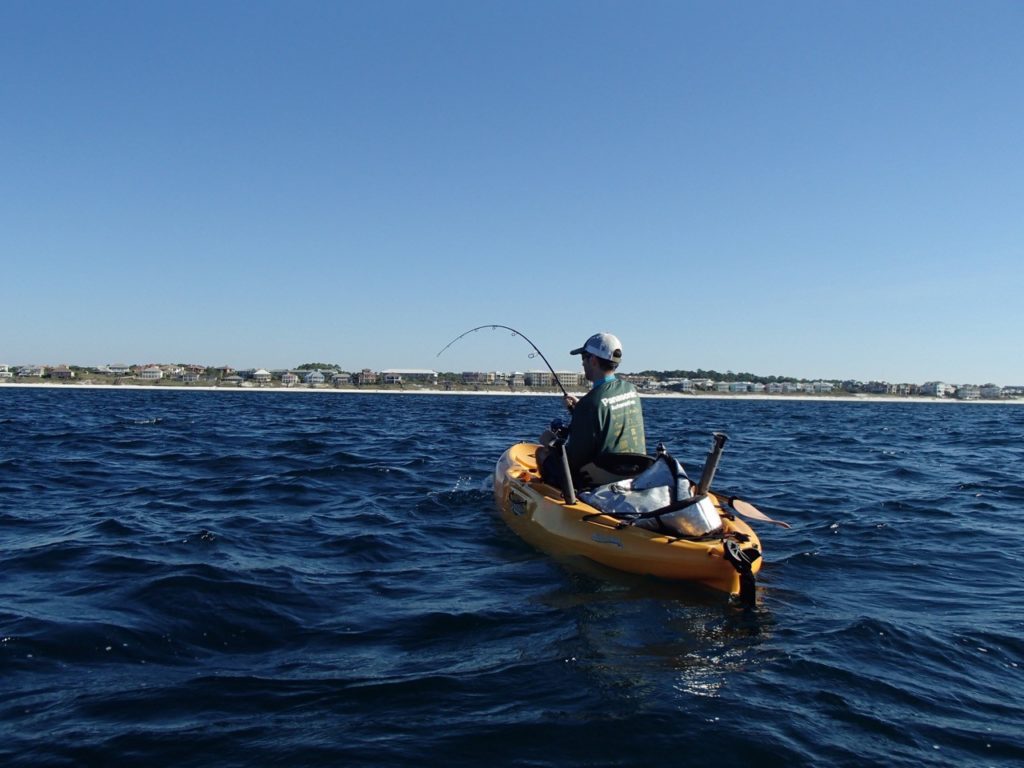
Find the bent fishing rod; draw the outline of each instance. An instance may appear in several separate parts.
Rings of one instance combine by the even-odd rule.
[[[456,342],[468,335],[477,331],[488,328],[493,330],[498,328],[508,330],[515,336],[519,336],[531,346],[534,351],[543,361],[552,375],[555,382],[566,398],[571,397],[562,384],[557,374],[544,355],[534,343],[527,337],[519,331],[506,325],[493,324],[479,326],[471,329],[459,335],[451,341],[437,353],[436,357],[438,357]],[[535,357],[531,353],[530,358]]]

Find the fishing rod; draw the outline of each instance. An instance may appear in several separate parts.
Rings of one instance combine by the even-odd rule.
[[[451,346],[456,342],[469,334],[486,328],[495,329],[501,328],[509,331],[515,336],[519,336],[530,345],[536,354],[539,355],[551,373],[557,385],[565,397],[570,397],[553,368],[539,348],[527,337],[519,331],[506,325],[493,324],[479,326],[471,329],[456,337],[437,353],[437,358]],[[531,353],[530,358],[535,357]]]

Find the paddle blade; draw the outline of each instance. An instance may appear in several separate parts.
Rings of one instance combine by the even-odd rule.
[[[730,506],[739,514],[744,517],[757,520],[787,528],[791,527],[788,523],[770,518],[750,503],[742,500],[733,498],[730,502]]]

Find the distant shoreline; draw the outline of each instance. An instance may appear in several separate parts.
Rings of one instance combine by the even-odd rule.
[[[294,387],[272,386],[233,386],[134,384],[101,384],[42,382],[31,383],[19,382],[0,383],[0,392],[6,389],[71,389],[182,392],[238,392],[271,393],[411,395],[559,397],[559,392],[476,390],[447,390],[428,388],[385,389],[348,387],[344,388],[298,386]],[[922,403],[980,405],[1024,405],[1024,398],[963,400],[925,396],[907,396],[870,394],[840,395],[737,393],[708,392],[704,393],[641,393],[642,398],[653,399],[764,401],[894,403]]]

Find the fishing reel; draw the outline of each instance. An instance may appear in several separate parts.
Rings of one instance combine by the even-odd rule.
[[[569,438],[569,425],[560,418],[555,418],[550,423],[549,428],[550,432],[554,435],[557,440],[563,443]]]

